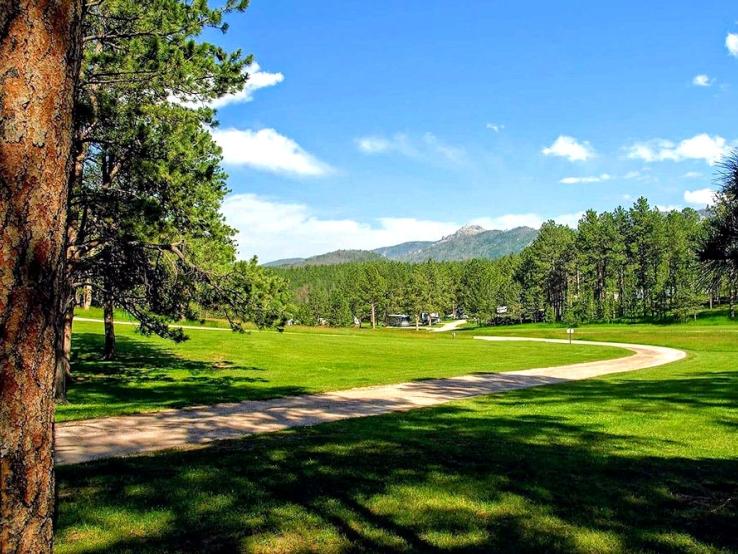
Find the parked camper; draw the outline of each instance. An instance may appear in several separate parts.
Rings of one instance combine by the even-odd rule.
[[[430,313],[422,312],[420,319],[423,325],[432,325],[441,322],[440,314],[435,312]]]
[[[389,327],[407,327],[411,326],[411,322],[409,316],[405,314],[389,314],[387,322]]]

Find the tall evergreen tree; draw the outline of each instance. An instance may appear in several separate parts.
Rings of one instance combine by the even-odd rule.
[[[206,1],[193,3],[171,0],[142,3],[129,0],[103,0],[90,6],[84,21],[84,59],[77,98],[75,140],[76,163],[71,171],[65,305],[66,327],[57,374],[58,397],[63,397],[65,378],[69,373],[69,349],[76,288],[94,286],[105,309],[106,331],[105,357],[114,355],[113,306],[122,306],[137,316],[144,330],[181,341],[185,335],[166,326],[166,318],[181,317],[204,284],[217,287],[226,264],[233,261],[232,231],[223,224],[218,208],[226,191],[224,174],[219,167],[221,153],[204,126],[213,125],[214,112],[204,106],[207,101],[242,88],[247,77],[245,70],[252,59],[196,39],[206,28],[225,30],[224,15],[247,8],[245,1],[229,0],[217,8],[211,8]],[[163,293],[175,287],[181,292],[162,302]],[[221,294],[235,312],[238,295],[229,298]],[[209,256],[194,255],[206,248]]]
[[[738,289],[738,150],[725,159],[721,166],[720,175],[721,186],[716,203],[712,210],[712,215],[709,220],[706,234],[699,250],[699,256],[705,262],[707,270],[714,276],[718,276],[727,282],[730,307],[730,318],[736,318],[735,309],[736,289]]]

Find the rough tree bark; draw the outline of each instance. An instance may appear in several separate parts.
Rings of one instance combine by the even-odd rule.
[[[53,453],[54,377],[59,335],[62,324],[61,288],[64,264],[64,243],[72,130],[73,101],[80,56],[82,0],[0,0],[0,545],[3,552],[51,552],[53,539],[52,526],[54,494]]]

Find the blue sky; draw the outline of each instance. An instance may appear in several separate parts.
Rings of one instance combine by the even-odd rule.
[[[223,147],[232,192],[223,209],[229,221],[240,230],[240,256],[258,255],[262,260],[315,254],[338,248],[369,248],[415,239],[437,239],[463,224],[477,223],[489,228],[508,228],[523,224],[535,226],[548,217],[573,225],[582,211],[628,205],[640,194],[662,207],[703,206],[709,202],[716,160],[738,140],[738,5],[727,1],[614,2],[444,1],[253,0],[248,12],[230,18],[230,32],[213,38],[225,46],[253,53],[257,63],[247,92],[220,102],[215,137]]]

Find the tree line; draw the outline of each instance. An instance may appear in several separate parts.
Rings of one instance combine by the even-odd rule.
[[[543,224],[536,239],[520,253],[495,260],[476,259],[460,262],[428,262],[417,264],[389,261],[378,261],[292,268],[277,270],[290,284],[293,305],[291,312],[296,322],[311,325],[325,324],[343,326],[366,322],[372,326],[388,321],[390,314],[407,314],[413,323],[419,323],[422,313],[435,312],[465,316],[481,322],[512,322],[539,321],[572,323],[635,320],[683,320],[696,314],[700,308],[722,302],[729,303],[731,316],[735,316],[736,278],[735,268],[715,254],[716,246],[709,246],[720,210],[726,211],[719,202],[711,218],[689,208],[679,211],[660,211],[641,197],[628,209],[621,208],[599,213],[591,209],[583,215],[575,229],[549,221]]]

